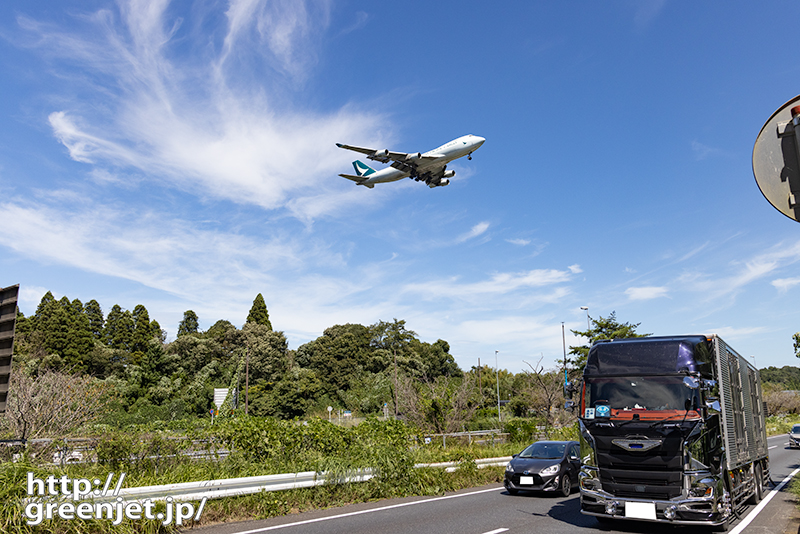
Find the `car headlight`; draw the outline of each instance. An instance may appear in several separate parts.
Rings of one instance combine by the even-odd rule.
[[[509,462],[506,467],[506,472],[514,472],[514,469],[511,462]]]
[[[546,476],[550,475],[554,475],[558,473],[560,469],[560,464],[557,464],[550,466],[540,471],[540,475]]]

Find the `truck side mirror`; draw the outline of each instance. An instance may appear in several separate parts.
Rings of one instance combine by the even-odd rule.
[[[564,409],[570,412],[574,412],[574,411],[576,404],[573,400],[569,400],[565,402]]]
[[[683,380],[683,384],[687,387],[691,389],[698,389],[700,384],[699,380],[691,376],[686,376]]]

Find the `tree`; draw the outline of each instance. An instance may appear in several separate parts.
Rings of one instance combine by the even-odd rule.
[[[99,304],[96,300],[92,299],[86,303],[84,309],[89,322],[91,332],[96,340],[102,340],[105,321],[102,310]]]
[[[104,331],[105,342],[110,348],[130,351],[131,347],[134,328],[135,324],[130,310],[123,310],[119,305],[115,304],[107,316]]]
[[[272,330],[272,326],[270,321],[266,303],[261,293],[259,293],[254,300],[246,321],[246,323],[256,323],[265,326],[270,330]]]
[[[532,370],[524,372],[530,380],[531,388],[530,394],[531,404],[538,414],[544,416],[545,428],[545,433],[549,436],[551,424],[551,416],[552,408],[560,404],[563,387],[563,376],[557,371],[546,371],[541,364],[541,357],[535,366],[525,362]]]
[[[22,440],[41,437],[52,437],[61,438],[78,429],[85,423],[95,420],[105,412],[105,408],[109,401],[108,388],[106,384],[88,376],[67,374],[48,370],[34,378],[13,370],[11,380],[14,386],[10,388],[5,421],[17,438]]]
[[[184,316],[181,322],[179,323],[177,336],[179,337],[192,334],[197,334],[199,330],[199,322],[197,314],[192,310],[188,310],[184,312]]]
[[[800,332],[793,334],[793,342],[794,340],[793,347],[795,352],[795,356],[799,358],[800,358]]]
[[[641,324],[619,323],[613,310],[610,315],[605,318],[601,316],[597,319],[591,319],[593,326],[591,330],[585,331],[570,330],[573,334],[584,337],[589,339],[589,344],[574,347],[570,346],[569,354],[576,357],[570,361],[573,367],[572,371],[576,374],[581,374],[585,366],[589,351],[591,346],[595,341],[603,339],[620,339],[646,337],[651,335],[650,333],[646,334],[637,334],[636,330]]]
[[[138,304],[134,309],[132,314],[133,324],[133,328],[131,340],[131,351],[143,354],[147,351],[151,340],[154,336],[148,312],[144,305]]]
[[[322,336],[298,348],[297,353],[297,364],[304,368],[312,369],[323,381],[323,387],[326,393],[332,396],[341,390],[345,391],[349,389],[351,382],[363,373],[372,352],[370,345],[370,332],[366,327],[356,324],[334,325],[326,329]]]
[[[398,380],[398,401],[399,407],[406,420],[427,432],[436,433],[448,433],[465,430],[464,426],[477,410],[479,406],[473,399],[476,392],[476,384],[470,375],[466,375],[464,379],[439,376],[434,380],[426,382],[419,382],[408,376],[401,376]]]
[[[248,323],[242,328],[241,333],[245,339],[245,345],[249,353],[249,377],[251,382],[261,380],[271,383],[275,383],[282,379],[288,368],[287,352],[288,348],[288,342],[282,332],[275,332],[265,325],[254,323]]]

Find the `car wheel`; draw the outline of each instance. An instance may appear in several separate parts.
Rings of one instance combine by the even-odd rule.
[[[560,494],[564,497],[568,497],[571,492],[571,480],[568,474],[566,472],[561,479]]]

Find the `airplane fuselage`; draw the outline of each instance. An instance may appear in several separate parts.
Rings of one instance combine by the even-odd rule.
[[[423,153],[422,156],[437,156],[436,159],[427,159],[422,163],[417,166],[417,175],[423,175],[429,169],[433,169],[445,165],[451,161],[469,155],[480,147],[485,141],[485,138],[469,134],[458,138],[427,152]],[[371,174],[368,179],[359,185],[369,185],[397,181],[411,176],[411,173],[398,169],[392,167],[388,167]]]

